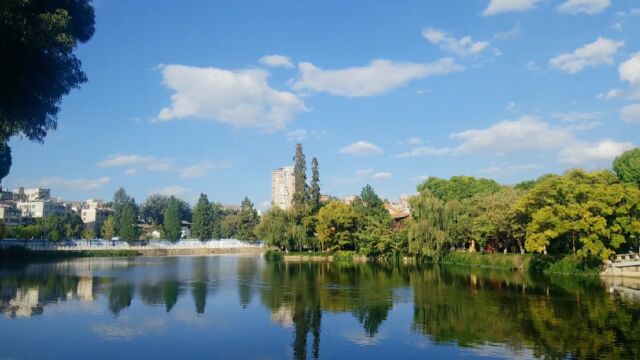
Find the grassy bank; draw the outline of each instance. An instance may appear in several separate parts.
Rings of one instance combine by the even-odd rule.
[[[549,275],[553,274],[566,275],[600,275],[601,260],[594,258],[583,258],[573,255],[562,257],[554,257],[545,255],[533,254],[510,254],[494,253],[490,254],[482,253],[456,252],[452,252],[444,255],[436,260],[431,260],[431,262],[445,264],[453,264],[462,266],[517,270],[534,274],[542,274]]]
[[[87,257],[128,257],[141,255],[140,251],[132,250],[89,250],[67,251],[34,251],[26,249],[22,247],[11,247],[7,249],[0,249],[0,260],[21,261],[59,259]]]
[[[266,260],[271,261],[280,261],[286,258],[292,259],[291,258],[308,259],[316,261],[342,261],[349,262],[362,257],[351,251],[339,251],[331,253],[327,252],[284,252],[277,250],[268,250],[264,255]]]
[[[485,253],[455,252],[450,252],[441,257],[440,259],[434,262],[446,264],[452,264],[465,266],[506,269],[517,270],[521,270],[525,271],[529,270],[533,256],[528,254],[511,254],[493,253],[489,254]]]

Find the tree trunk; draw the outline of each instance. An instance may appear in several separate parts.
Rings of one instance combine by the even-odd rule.
[[[572,232],[572,243],[573,253],[575,256],[576,252],[576,245],[575,232]]]

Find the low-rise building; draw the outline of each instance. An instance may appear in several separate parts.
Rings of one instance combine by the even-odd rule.
[[[63,203],[49,200],[43,201],[18,201],[16,204],[16,208],[20,210],[22,214],[23,219],[27,218],[31,219],[44,218],[48,217],[52,215],[61,215],[65,213],[66,209]]]
[[[0,205],[0,221],[6,226],[16,226],[21,225],[22,221],[22,212],[14,206],[6,204],[4,205]]]
[[[87,228],[90,228],[95,230],[100,227],[103,222],[107,219],[107,217],[113,213],[113,210],[108,208],[104,207],[104,203],[102,200],[90,199],[85,201],[80,212],[81,217],[83,222]]]

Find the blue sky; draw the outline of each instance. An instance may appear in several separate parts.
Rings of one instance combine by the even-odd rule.
[[[507,184],[574,167],[607,168],[615,156],[640,142],[640,1],[628,0],[323,1],[156,1],[151,8],[148,2],[96,1],[96,33],[92,40],[76,50],[90,81],[63,99],[58,130],[49,134],[43,145],[17,139],[12,140],[14,165],[3,186],[51,186],[53,195],[68,199],[109,198],[120,185],[140,201],[155,192],[173,194],[193,202],[201,191],[222,203],[238,203],[246,194],[262,209],[270,200],[270,169],[290,164],[296,141],[302,142],[309,161],[314,155],[319,159],[323,192],[337,196],[357,193],[368,182],[387,199],[415,191],[415,186],[426,176],[470,175],[493,178]]]

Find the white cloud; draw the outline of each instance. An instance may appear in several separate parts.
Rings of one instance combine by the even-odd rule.
[[[387,60],[373,60],[368,66],[356,67],[334,70],[323,70],[308,62],[299,63],[300,76],[293,86],[297,90],[309,90],[319,92],[325,92],[339,96],[356,97],[378,95],[399,87],[413,80],[425,78],[434,75],[444,75],[465,69],[450,58],[444,58],[435,62],[429,63],[406,63]]]
[[[108,177],[104,177],[96,179],[64,179],[57,177],[53,177],[51,178],[43,179],[37,182],[39,186],[48,187],[63,187],[75,189],[86,190],[90,190],[102,187],[110,183],[111,179]]]
[[[386,172],[380,172],[373,174],[371,177],[371,179],[377,180],[381,180],[388,179],[392,177],[392,173]]]
[[[130,167],[125,173],[125,175],[134,175],[133,171],[135,166],[145,167],[147,170],[154,171],[168,171],[171,169],[173,161],[170,159],[158,159],[151,156],[145,156],[133,154],[129,155],[125,154],[117,154],[113,155],[110,155],[104,160],[98,163],[98,167]]]
[[[499,32],[494,35],[494,39],[501,40],[508,40],[513,39],[519,37],[522,31],[520,24],[521,23],[516,23],[513,28],[510,29],[510,30]]]
[[[449,34],[441,30],[433,28],[424,28],[421,34],[431,43],[438,46],[442,49],[446,51],[462,57],[479,54],[491,44],[487,41],[473,41],[471,37],[467,36],[457,39]]]
[[[639,123],[640,125],[640,103],[638,104],[633,104],[625,106],[621,111],[621,116],[624,121],[631,123]]]
[[[380,155],[383,153],[383,149],[376,145],[368,142],[362,141],[357,141],[357,142],[344,147],[338,151],[342,154],[347,154],[355,156],[363,156]]]
[[[190,117],[217,121],[238,128],[254,127],[270,131],[282,129],[292,120],[295,114],[306,111],[303,101],[295,94],[271,88],[267,81],[269,73],[263,70],[255,69],[239,70],[235,71],[211,67],[205,68],[180,65],[167,65],[162,67],[164,85],[176,92],[171,96],[172,104],[168,107],[163,108],[158,115],[156,121],[168,121],[181,118]]]
[[[191,193],[191,190],[180,186],[169,186],[167,187],[161,188],[154,191],[151,193],[157,194],[155,193],[170,196],[180,197],[185,196]]]
[[[559,119],[563,122],[575,122],[595,120],[601,118],[602,114],[599,112],[581,112],[572,111],[564,113],[561,112],[553,114],[553,117]]]
[[[602,93],[598,94],[598,98],[601,99],[607,99],[607,100],[616,98],[621,96],[622,94],[622,90],[618,89],[612,89],[604,93]]]
[[[416,147],[409,152],[400,154],[394,157],[401,158],[415,157],[424,156],[440,156],[450,154],[453,150],[452,148],[444,147],[440,148],[430,147]]]
[[[293,68],[294,66],[289,57],[281,55],[274,54],[272,55],[267,55],[260,58],[259,61],[262,64],[271,67],[278,67]]]
[[[559,70],[572,74],[578,73],[588,66],[594,67],[600,65],[606,64],[613,65],[613,57],[616,53],[618,49],[624,45],[624,41],[615,41],[610,39],[599,37],[596,41],[579,48],[572,53],[567,53],[556,56],[549,61],[551,66]]]
[[[525,11],[533,8],[538,0],[491,0],[487,8],[483,11],[483,15],[486,16],[493,15],[506,12],[517,11]]]
[[[640,85],[640,52],[636,52],[626,61],[620,64],[619,69],[619,74],[621,79],[628,82],[633,85]]]
[[[288,142],[299,141],[303,141],[307,139],[308,135],[308,131],[305,129],[297,129],[289,132],[285,135]]]
[[[530,61],[525,64],[526,69],[530,71],[536,71],[541,69],[539,65],[535,62],[534,61]]]
[[[618,142],[606,139],[595,143],[577,142],[561,150],[559,154],[559,161],[565,163],[575,164],[594,163],[592,162],[600,163],[609,162],[622,153],[634,147],[633,143],[625,142]]]
[[[610,6],[611,0],[568,0],[558,6],[558,11],[562,13],[576,14],[580,13],[584,13],[590,15],[596,14],[601,12],[605,9]]]
[[[202,161],[202,163],[186,167],[180,170],[180,177],[185,179],[201,177],[205,175],[210,171],[224,167],[224,165],[218,164],[213,163],[208,160]]]
[[[138,173],[138,170],[134,168],[129,168],[131,169],[127,169],[124,173],[126,176],[130,176],[134,175]]]
[[[463,143],[454,150],[455,153],[471,153],[482,152],[505,153],[514,151],[531,150],[549,150],[556,149],[573,140],[573,136],[568,130],[561,128],[552,128],[545,122],[533,117],[526,116],[514,121],[503,121],[495,124],[485,129],[473,129],[451,134],[452,138],[463,140]]]
[[[418,137],[413,137],[406,139],[399,142],[400,144],[417,145],[421,143],[422,143],[422,139],[421,139]]]
[[[153,157],[150,157],[138,155],[129,155],[118,154],[114,155],[109,155],[107,159],[102,161],[98,163],[98,166],[105,167],[116,167],[132,165],[141,164],[145,164],[153,161]]]

